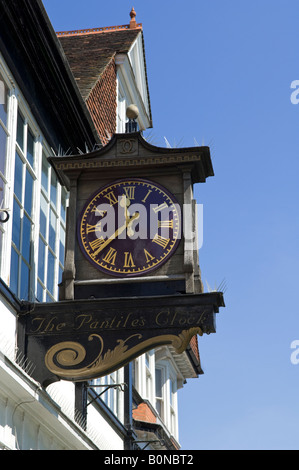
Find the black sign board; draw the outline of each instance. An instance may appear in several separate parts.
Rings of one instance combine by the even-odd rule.
[[[224,306],[222,293],[214,292],[206,294],[132,298],[63,301],[54,303],[38,303],[34,304],[24,303],[19,316],[19,344],[28,360],[37,365],[33,377],[45,386],[60,379],[79,382],[101,377],[118,369],[145,352],[158,346],[168,344],[173,346],[177,353],[185,351],[192,337],[198,335],[215,333],[214,317],[220,306]]]

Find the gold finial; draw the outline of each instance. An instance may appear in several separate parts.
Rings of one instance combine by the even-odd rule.
[[[130,29],[133,29],[137,27],[136,18],[135,20],[136,16],[136,13],[134,7],[132,7],[132,9],[130,13],[131,20],[130,23]]]

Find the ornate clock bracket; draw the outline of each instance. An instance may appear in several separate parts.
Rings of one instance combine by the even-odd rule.
[[[107,146],[85,155],[49,158],[61,181],[69,191],[69,204],[67,216],[66,253],[64,270],[58,303],[24,304],[19,314],[18,329],[18,346],[28,360],[36,364],[35,378],[44,385],[62,379],[80,382],[105,375],[123,366],[145,352],[161,345],[172,345],[177,353],[184,352],[195,334],[209,334],[215,332],[214,315],[224,303],[222,293],[218,292],[203,294],[198,257],[196,217],[196,203],[193,196],[193,184],[205,181],[213,172],[209,149],[205,147],[178,149],[168,149],[155,147],[145,141],[140,133],[115,134]],[[117,199],[108,188],[116,189],[120,179],[128,182],[127,187],[122,186],[123,191],[130,189],[129,180],[135,185],[135,196],[138,192],[138,182],[145,185],[146,192],[139,199],[146,205],[155,193],[158,200],[164,194],[165,199],[158,202],[158,211],[177,201],[181,211],[185,205],[187,211],[183,218],[183,238],[174,243],[174,227],[179,217],[167,220],[160,217],[158,227],[173,227],[172,238],[163,239],[159,231],[149,239],[150,249],[139,243],[131,258],[127,244],[123,250],[120,243],[113,244],[97,235],[94,239],[88,237],[89,232],[98,230],[96,221],[86,221],[82,214],[89,215],[97,206],[96,202],[88,213],[88,206],[102,196],[116,205]],[[106,266],[100,270],[96,264],[108,259],[115,272],[109,271]],[[96,258],[102,247],[103,239],[111,254]],[[116,266],[117,248],[121,253],[122,265]],[[129,272],[123,269],[134,265],[138,270]],[[115,239],[119,240],[120,230],[115,230]],[[138,265],[141,255],[146,266]],[[125,232],[127,228],[127,214],[125,209]],[[161,255],[153,250],[162,247]],[[123,206],[119,203],[118,209],[123,213]],[[162,264],[162,255],[166,258]]]

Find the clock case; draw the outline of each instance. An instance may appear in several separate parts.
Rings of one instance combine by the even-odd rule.
[[[56,171],[61,183],[69,190],[69,204],[67,216],[66,248],[64,272],[59,292],[59,300],[110,298],[117,297],[153,296],[183,294],[199,294],[203,292],[198,253],[198,230],[196,216],[197,212],[193,189],[195,184],[205,182],[207,178],[214,175],[209,148],[205,146],[186,148],[161,148],[152,145],[145,140],[140,132],[126,134],[115,134],[107,146],[92,152],[73,156],[54,157],[48,158]],[[174,254],[159,268],[143,276],[124,278],[115,277],[104,273],[92,265],[81,252],[77,237],[77,222],[84,206],[91,196],[103,187],[124,178],[141,178],[162,186],[173,195],[180,205],[183,216],[182,238]],[[184,212],[183,207],[189,208]]]

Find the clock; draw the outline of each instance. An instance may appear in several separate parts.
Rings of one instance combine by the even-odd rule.
[[[78,219],[77,232],[79,245],[84,255],[91,264],[99,270],[108,275],[119,277],[130,277],[143,276],[161,267],[175,252],[180,242],[182,225],[180,207],[176,199],[168,190],[156,183],[145,179],[131,178],[116,181],[101,188],[88,199]]]

